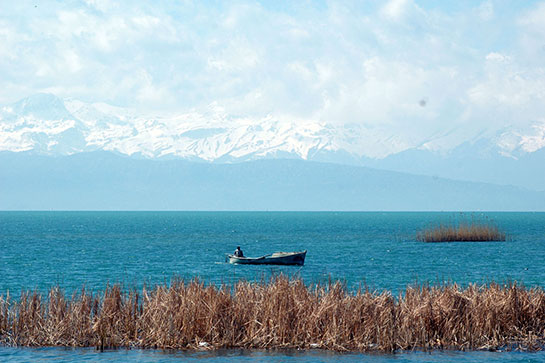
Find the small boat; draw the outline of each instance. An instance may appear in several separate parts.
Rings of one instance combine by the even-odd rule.
[[[259,257],[255,258],[249,257],[238,257],[231,254],[227,254],[227,259],[229,263],[234,264],[248,264],[259,265],[263,264],[270,265],[304,265],[305,256],[307,251],[306,250],[301,252],[276,252],[272,254]]]

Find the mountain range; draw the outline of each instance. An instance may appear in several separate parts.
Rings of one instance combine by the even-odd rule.
[[[518,187],[460,181],[388,171],[356,166],[290,159],[270,159],[231,163],[198,163],[180,159],[158,159],[135,158],[109,152],[97,151],[64,156],[38,155],[26,152],[0,152],[0,210],[220,210],[337,211],[439,211],[443,210],[466,211],[490,210],[497,211],[545,211],[545,193],[533,191]]]
[[[224,172],[233,173],[240,167],[241,177],[254,175],[247,167],[263,168],[262,175],[274,180],[273,170],[279,175],[290,176],[277,168],[285,162],[288,168],[309,168],[306,176],[293,184],[303,188],[313,183],[311,176],[330,186],[328,195],[343,197],[332,189],[346,182],[329,174],[334,170],[345,176],[356,175],[363,180],[365,175],[381,175],[386,179],[368,177],[379,184],[394,185],[409,180],[427,185],[454,185],[458,182],[472,182],[453,189],[460,190],[489,189],[499,191],[493,184],[506,186],[507,195],[530,195],[532,190],[545,192],[545,122],[536,121],[522,127],[503,126],[469,133],[453,129],[412,142],[384,129],[349,123],[341,125],[297,119],[267,117],[255,119],[227,115],[218,105],[212,104],[207,109],[172,115],[145,115],[135,111],[102,103],[88,103],[69,98],[63,99],[51,94],[37,94],[0,108],[0,148],[3,165],[1,179],[13,187],[18,185],[12,177],[17,174],[24,181],[26,177],[48,180],[50,171],[43,170],[44,175],[25,167],[39,160],[54,169],[56,163],[65,163],[86,175],[85,171],[72,164],[79,154],[88,168],[93,169],[93,158],[119,161],[118,169],[128,171],[117,179],[132,185],[128,175],[139,175],[138,171],[122,165],[136,165],[152,170],[167,165],[175,165],[205,175]],[[366,204],[357,198],[359,204],[336,205],[341,209],[373,208],[377,210],[392,208],[412,209],[405,203]],[[503,210],[513,210],[517,204],[506,205],[501,194],[493,194],[500,199],[499,204],[459,204],[471,209],[493,208]],[[457,203],[429,205],[420,200],[413,209],[456,209]],[[398,193],[425,193],[425,189],[406,190],[399,188],[391,193],[398,198],[410,200]],[[351,193],[369,193],[374,187],[362,181],[364,187],[350,187]],[[188,170],[184,180],[201,180]],[[258,188],[276,188],[262,179]],[[335,203],[315,205],[318,209],[334,207]],[[260,208],[274,209],[274,204],[262,203]],[[97,173],[106,172],[116,174],[116,170],[96,169]],[[525,207],[535,211],[539,207],[530,202]],[[384,191],[377,194],[384,201],[389,200]],[[306,209],[305,203],[286,208]],[[187,209],[210,204],[192,204]],[[398,172],[388,174],[374,168]],[[229,209],[236,204],[217,206]],[[171,183],[181,183],[177,176]],[[185,209],[183,202],[175,206]],[[331,175],[322,181],[321,175]],[[254,188],[241,182],[249,190]],[[538,192],[535,200],[542,200]],[[445,192],[453,192],[449,186]]]

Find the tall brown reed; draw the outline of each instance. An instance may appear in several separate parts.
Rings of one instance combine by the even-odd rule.
[[[68,298],[57,288],[52,288],[46,297],[36,292],[23,292],[16,301],[10,295],[0,296],[0,339],[3,344],[13,346],[133,347],[175,349],[252,348],[320,348],[336,350],[383,351],[444,348],[449,349],[492,349],[505,348],[542,349],[545,341],[545,292],[541,289],[528,289],[516,284],[460,287],[456,285],[408,287],[396,298],[390,292],[348,291],[339,282],[324,286],[307,287],[301,280],[279,277],[268,283],[238,282],[233,288],[208,286],[196,280],[186,283],[179,281],[149,289],[123,291],[119,285],[108,287],[100,294],[91,294],[84,289]]]
[[[441,224],[437,226],[426,229],[417,233],[417,240],[425,242],[453,242],[458,241],[473,242],[496,241],[506,241],[506,234],[500,230],[497,226],[489,222],[477,222],[473,221],[469,223],[463,222],[457,224],[445,225]]]

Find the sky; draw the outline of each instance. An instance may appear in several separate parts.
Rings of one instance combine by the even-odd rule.
[[[377,1],[151,1],[147,2],[91,0],[83,1],[0,1],[0,104],[7,104],[39,92],[52,93],[60,97],[71,97],[88,102],[104,102],[145,112],[186,112],[214,106],[222,108],[229,115],[259,118],[269,115],[344,124],[363,124],[370,128],[382,126],[416,139],[424,131],[430,134],[445,132],[453,127],[478,128],[545,122],[545,1],[428,1],[405,0]]]

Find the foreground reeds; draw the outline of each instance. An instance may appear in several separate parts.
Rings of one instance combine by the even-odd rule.
[[[175,349],[250,348],[320,348],[336,350],[385,351],[420,349],[542,349],[545,335],[545,292],[541,289],[528,289],[515,284],[459,287],[455,284],[433,287],[409,287],[395,299],[389,292],[347,291],[341,283],[308,287],[301,281],[279,277],[269,283],[238,282],[233,288],[209,286],[197,281],[186,283],[178,281],[150,289],[125,292],[116,284],[98,295],[83,290],[67,298],[58,288],[51,289],[46,297],[36,292],[25,292],[15,300],[8,296],[0,296],[0,340],[4,345],[17,346],[131,347]]]
[[[474,222],[468,223],[463,222],[459,224],[446,226],[442,224],[438,226],[432,227],[417,233],[417,240],[425,242],[454,242],[458,241],[465,242],[506,241],[506,234],[500,230],[497,226],[491,223],[481,223],[472,221]]]

